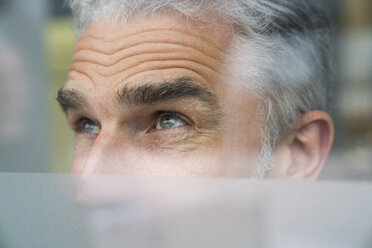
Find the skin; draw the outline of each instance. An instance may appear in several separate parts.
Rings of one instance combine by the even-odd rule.
[[[185,20],[179,17],[169,15],[133,19],[127,23],[113,23],[104,19],[91,23],[79,39],[73,56],[68,81],[60,92],[58,99],[67,114],[68,121],[76,134],[76,149],[70,172],[78,174],[115,174],[138,175],[187,176],[244,177],[252,176],[257,165],[256,161],[261,149],[260,133],[263,126],[257,111],[260,101],[256,94],[243,85],[235,75],[230,75],[224,66],[232,35],[229,28],[223,25],[211,26]],[[299,118],[298,131],[276,149],[275,169],[267,177],[294,178],[316,178],[319,173],[333,141],[332,121],[326,113],[313,111],[311,118]],[[299,161],[313,173],[304,174],[302,170],[293,168]],[[301,133],[311,137],[301,141]],[[308,143],[310,147],[303,152]],[[317,140],[313,141],[313,137],[318,136]]]

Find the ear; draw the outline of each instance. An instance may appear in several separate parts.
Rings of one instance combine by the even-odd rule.
[[[334,138],[334,127],[332,119],[327,113],[320,111],[311,111],[296,120],[296,130],[287,141],[280,145],[278,147],[275,152],[275,159],[273,172],[269,173],[269,177],[278,177],[286,179],[301,180],[316,180],[319,176],[324,164],[333,144]]]

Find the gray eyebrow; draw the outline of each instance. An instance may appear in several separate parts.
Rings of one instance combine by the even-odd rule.
[[[199,100],[208,104],[212,109],[218,109],[218,104],[216,96],[209,90],[198,83],[193,79],[189,77],[182,77],[175,79],[159,83],[147,83],[143,85],[136,87],[131,87],[127,85],[121,90],[118,93],[118,99],[120,103],[124,103],[130,105],[151,105],[162,102],[174,100],[187,99],[194,99]]]

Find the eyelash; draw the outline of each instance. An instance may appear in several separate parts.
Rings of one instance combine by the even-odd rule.
[[[178,112],[172,111],[157,111],[153,116],[153,124],[155,124],[159,121],[161,116],[164,114],[176,115],[178,117],[182,120],[188,125],[193,126],[194,124],[194,123],[191,119],[187,117],[183,114]]]
[[[96,122],[86,117],[82,117],[78,118],[75,122],[74,120],[72,127],[73,125],[73,130],[78,133],[83,133],[82,129],[83,129],[84,126],[87,122],[96,123]]]
[[[194,126],[194,122],[183,114],[178,112],[172,111],[159,111],[154,114],[152,118],[152,123],[149,132],[153,131],[156,127],[157,123],[160,121],[160,117],[164,114],[176,115],[179,118],[187,124],[187,126]],[[73,122],[72,127],[75,132],[79,134],[84,133],[83,130],[84,125],[88,122],[90,122],[98,126],[101,126],[94,121],[86,117],[80,117],[75,121]],[[159,131],[164,131],[162,130],[156,130]]]

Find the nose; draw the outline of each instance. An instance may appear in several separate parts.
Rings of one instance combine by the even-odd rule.
[[[84,159],[78,160],[76,162],[73,166],[80,169],[76,172],[79,174],[113,174],[119,163],[123,163],[124,158],[122,149],[120,149],[123,145],[114,134],[107,134],[101,133],[97,137],[89,151],[85,155]],[[119,153],[121,155],[119,160],[118,156]]]

